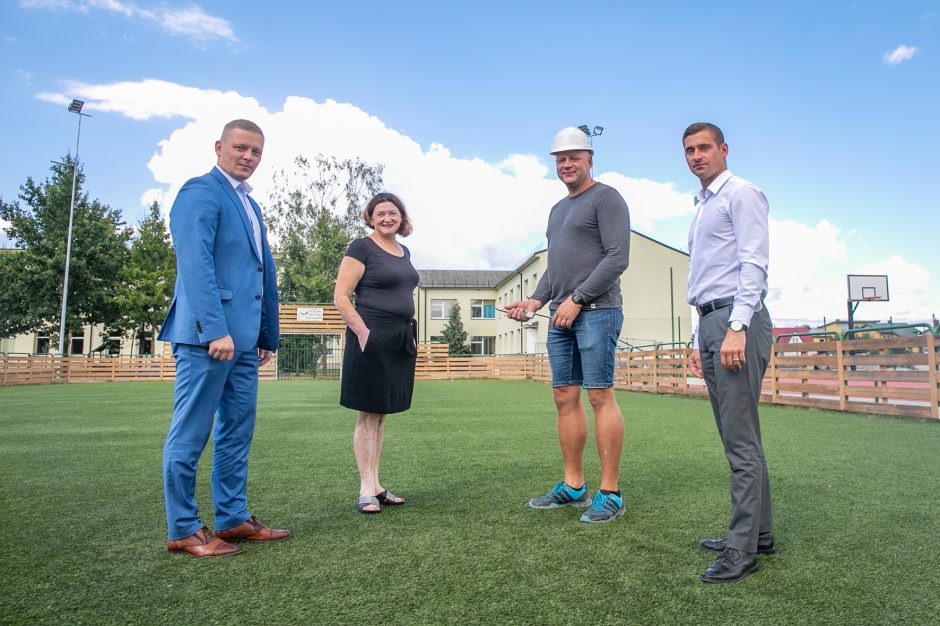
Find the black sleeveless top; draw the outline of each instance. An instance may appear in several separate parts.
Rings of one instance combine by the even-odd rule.
[[[353,240],[345,254],[365,264],[365,271],[355,290],[357,308],[364,307],[412,318],[415,311],[413,293],[419,281],[419,275],[411,263],[409,249],[402,245],[404,254],[401,258],[390,254],[384,250],[369,237]]]

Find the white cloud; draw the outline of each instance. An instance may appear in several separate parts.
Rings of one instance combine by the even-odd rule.
[[[693,212],[692,194],[677,191],[675,183],[662,183],[646,179],[636,179],[614,172],[600,173],[596,178],[618,190],[627,202],[630,211],[631,227],[639,231],[653,230],[655,221],[670,219],[687,215],[691,218]]]
[[[152,188],[145,191],[141,196],[140,202],[142,206],[149,208],[156,201],[161,208],[165,208],[166,204],[166,192],[164,189],[156,188]]]
[[[216,38],[234,41],[238,40],[229,22],[223,18],[208,15],[199,6],[193,6],[183,9],[169,9],[161,8],[147,14],[152,14],[152,19],[158,22],[170,33],[201,40]]]
[[[20,4],[23,8],[68,11],[89,15],[92,11],[105,11],[118,14],[131,19],[139,19],[153,23],[172,35],[184,36],[199,43],[215,39],[221,39],[237,42],[238,38],[228,20],[207,14],[201,7],[194,5],[183,7],[171,7],[162,4],[153,8],[141,7],[137,3],[120,0],[21,0]]]
[[[883,57],[883,63],[890,66],[896,66],[913,58],[921,49],[912,46],[900,45],[895,48],[886,52]]]
[[[205,111],[215,106],[230,113],[241,111],[240,116],[248,117],[250,113],[257,114],[262,109],[255,99],[243,97],[234,92],[223,92],[216,90],[204,90],[180,85],[166,81],[149,79],[136,82],[122,82],[100,85],[94,85],[71,81],[65,81],[63,92],[37,94],[36,98],[58,104],[68,104],[73,97],[85,99],[87,110],[92,111],[118,113],[130,118],[143,121],[156,117],[168,118],[178,116],[195,119]]]
[[[185,180],[209,170],[215,162],[213,145],[226,121],[236,118],[251,118],[264,129],[266,137],[264,159],[251,181],[263,208],[271,194],[274,171],[292,170],[294,157],[318,153],[385,164],[384,177],[387,189],[401,195],[415,222],[416,232],[404,242],[411,248],[416,266],[425,269],[511,269],[543,239],[549,209],[566,193],[546,156],[514,153],[495,163],[453,155],[442,142],[424,147],[356,106],[329,100],[321,102],[298,96],[287,97],[281,111],[268,111],[253,98],[230,92],[199,89],[157,80],[100,85],[70,83],[68,93],[39,95],[44,99],[62,103],[83,95],[90,110],[115,112],[141,121],[156,117],[182,117],[179,127],[161,142],[148,164],[158,185],[142,194],[144,205],[157,198],[166,211]],[[940,309],[935,287],[930,289],[930,272],[899,257],[881,259],[870,253],[859,231],[844,229],[824,219],[813,225],[770,219],[771,248],[769,309],[777,320],[820,320],[846,316],[846,273],[888,273],[893,307],[871,304],[874,315],[883,306],[881,317],[924,319]],[[692,195],[679,192],[675,183],[631,178],[617,172],[603,172],[596,177],[619,190],[629,203],[634,228],[655,236],[656,228],[692,217]]]
[[[868,311],[876,317],[884,318],[891,314],[895,319],[924,321],[923,311],[931,311],[931,305],[936,306],[936,302],[931,303],[930,294],[932,293],[931,276],[928,270],[918,265],[907,261],[899,255],[895,255],[884,261],[859,266],[855,273],[863,274],[888,275],[889,303],[878,302],[862,303],[860,307],[865,307],[866,311],[863,315],[869,315]]]
[[[845,276],[843,272],[848,250],[845,237],[836,226],[824,219],[812,226],[788,220],[780,221],[770,219],[770,249],[768,306],[774,318],[820,320],[824,317],[831,318],[840,314],[840,303],[845,301]]]

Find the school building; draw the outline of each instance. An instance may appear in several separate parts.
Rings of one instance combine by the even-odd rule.
[[[460,305],[462,322],[473,354],[487,355],[545,353],[549,321],[547,305],[532,320],[522,323],[511,320],[497,310],[506,305],[530,296],[547,268],[547,251],[541,248],[515,268],[505,271],[479,270],[419,270],[420,281],[414,297],[419,341],[439,341],[453,304]],[[620,347],[678,343],[690,341],[692,328],[691,309],[686,303],[689,254],[632,230],[629,268],[621,276],[624,320]]]

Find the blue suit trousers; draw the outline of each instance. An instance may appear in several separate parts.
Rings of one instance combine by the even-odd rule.
[[[231,361],[212,360],[205,345],[173,344],[176,367],[174,411],[163,452],[163,470],[168,538],[174,540],[192,535],[204,526],[198,512],[195,496],[197,465],[211,433],[213,437],[211,489],[215,510],[215,532],[234,527],[248,519],[247,494],[248,457],[255,424],[258,368],[257,351],[236,352]]]

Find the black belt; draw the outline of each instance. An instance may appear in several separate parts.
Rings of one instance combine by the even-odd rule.
[[[734,301],[734,297],[728,297],[726,298],[717,299],[702,305],[697,305],[696,307],[699,317],[703,317],[717,310],[733,305]]]

